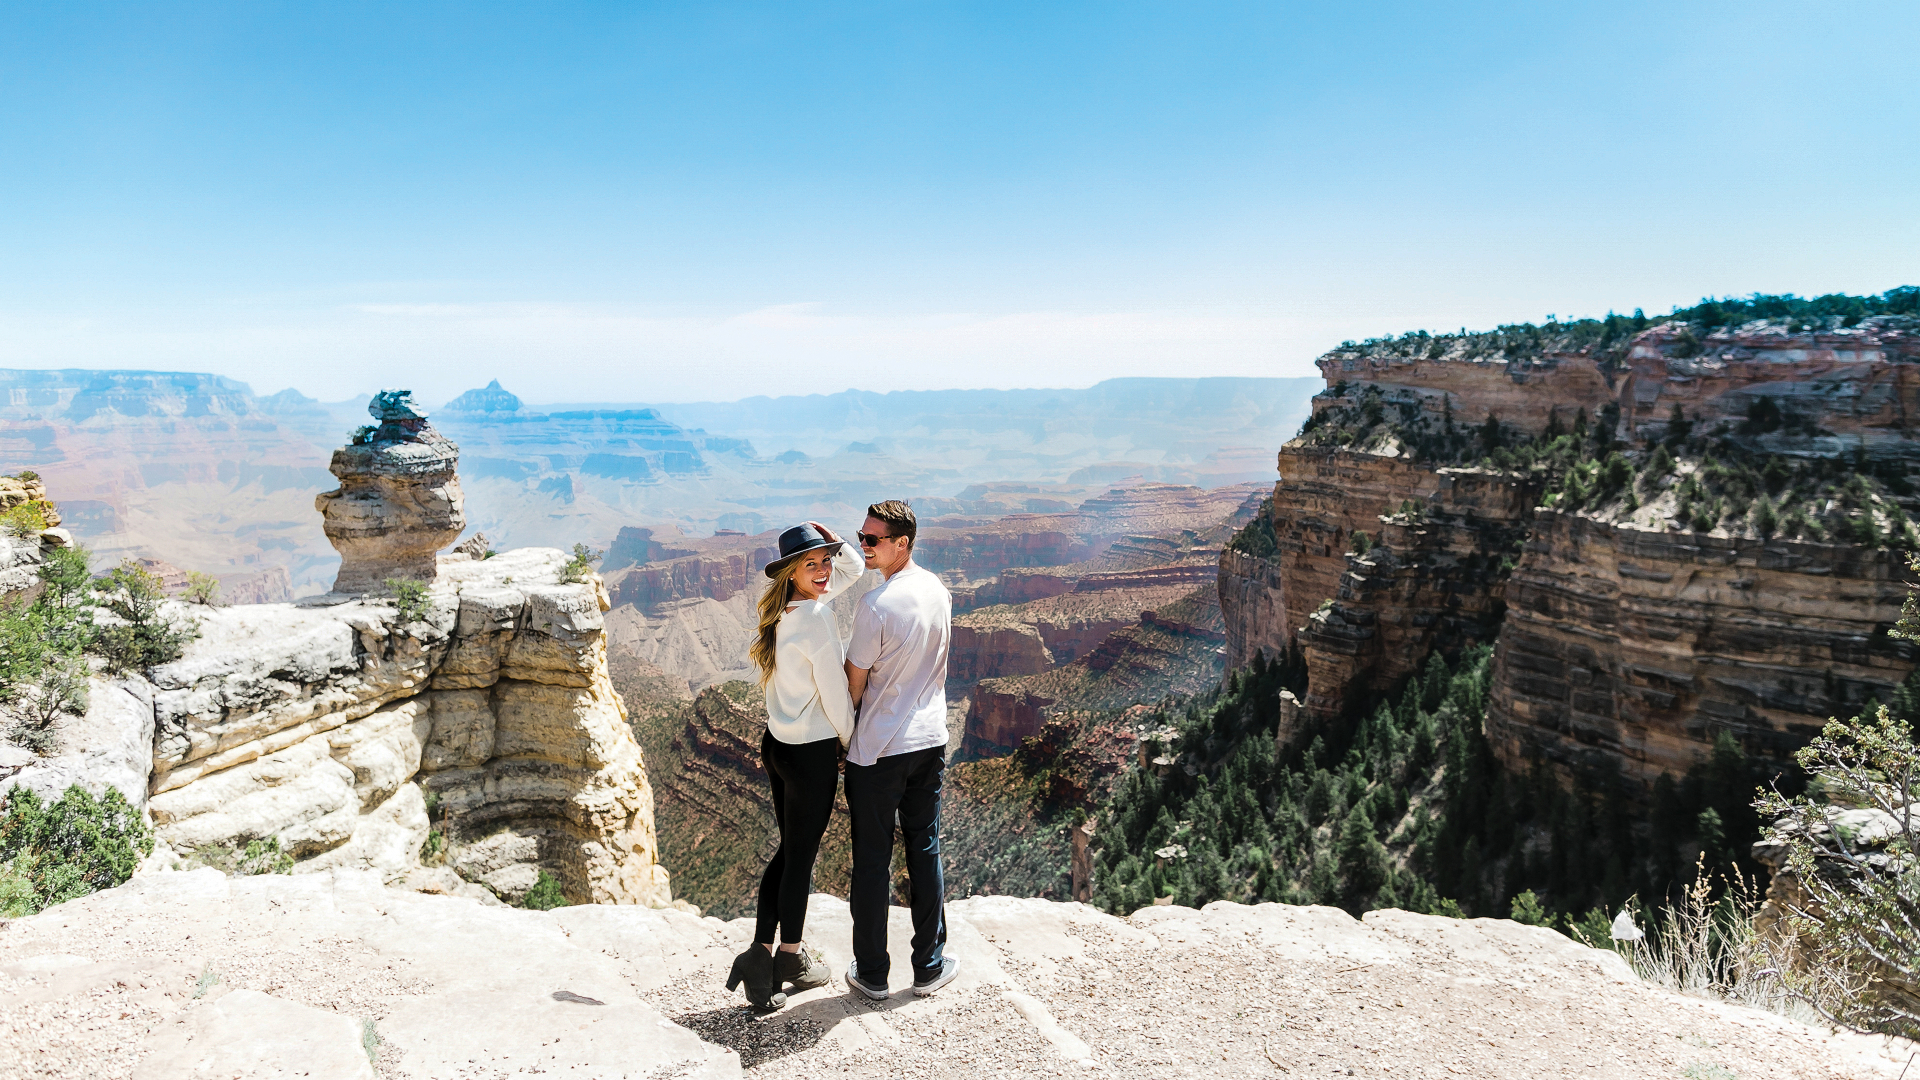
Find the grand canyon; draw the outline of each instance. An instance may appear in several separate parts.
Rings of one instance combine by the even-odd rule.
[[[198,628],[179,659],[138,672],[93,672],[86,709],[62,722],[57,747],[5,749],[8,783],[53,799],[70,784],[123,793],[159,842],[134,884],[173,904],[162,877],[243,866],[269,841],[277,869],[482,905],[641,905],[689,918],[620,932],[688,942],[750,911],[759,872],[778,837],[756,744],[766,715],[746,657],[763,572],[787,518],[850,519],[867,493],[910,494],[921,519],[915,555],[953,595],[944,859],[968,927],[1051,918],[989,900],[1082,901],[1117,916],[1230,901],[1501,917],[1526,894],[1566,931],[1627,898],[1677,886],[1709,858],[1756,874],[1753,783],[1795,784],[1793,757],[1827,718],[1910,699],[1915,647],[1889,634],[1907,593],[1901,553],[1915,546],[1920,293],[1907,288],[1842,315],[1760,298],[1642,316],[1351,342],[1320,357],[1321,387],[1293,420],[1292,388],[1168,381],[1160,410],[1077,451],[1070,433],[1142,410],[1137,387],[1005,397],[993,409],[1058,414],[1046,422],[931,421],[927,402],[804,401],[705,406],[528,408],[496,383],[430,411],[391,393],[370,399],[375,424],[349,427],[339,409],[206,376],[14,371],[0,511],[45,506],[36,526],[5,537],[0,582],[25,604],[58,553],[91,546],[96,568],[127,557],[171,591],[210,574],[231,602],[171,605]],[[850,854],[842,802],[816,868],[817,889],[844,894]],[[1017,430],[1029,458],[1013,466],[991,447]],[[834,602],[844,630],[871,576]],[[349,438],[322,468],[314,450],[335,429]],[[513,539],[580,541],[574,554]],[[672,1053],[708,1061],[697,1039]]]

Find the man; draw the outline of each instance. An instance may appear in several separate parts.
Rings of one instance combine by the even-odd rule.
[[[940,793],[947,740],[945,686],[952,598],[937,576],[914,563],[911,553],[918,524],[905,502],[891,500],[871,505],[859,539],[868,569],[882,572],[885,582],[860,598],[846,664],[851,697],[858,711],[845,769],[845,793],[850,813],[853,863],[849,897],[854,958],[847,982],[873,1000],[887,999],[890,958],[887,947],[890,864],[897,820],[904,833],[913,925],[912,962],[915,994],[926,997],[955,978],[958,961],[945,957],[944,886],[939,847]]]

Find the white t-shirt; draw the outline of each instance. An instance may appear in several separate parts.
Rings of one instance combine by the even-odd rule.
[[[775,739],[788,744],[803,744],[837,737],[844,744],[854,731],[854,713],[844,666],[845,655],[834,611],[828,604],[864,573],[864,560],[845,545],[832,558],[830,578],[825,600],[804,600],[785,612],[776,629],[775,670],[765,689],[769,731]]]
[[[859,601],[847,657],[855,666],[871,670],[847,754],[848,761],[867,767],[881,759],[947,743],[945,694],[951,614],[951,595],[936,575],[912,562],[866,594]]]

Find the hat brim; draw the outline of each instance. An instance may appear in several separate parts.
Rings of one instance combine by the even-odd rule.
[[[830,541],[823,540],[797,550],[768,564],[765,568],[765,575],[770,578],[777,576],[784,567],[805,555],[818,550],[829,549],[836,552],[847,545],[845,541]]]

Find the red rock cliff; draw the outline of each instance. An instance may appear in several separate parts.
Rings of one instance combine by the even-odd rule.
[[[1310,721],[1330,723],[1357,696],[1389,687],[1422,664],[1433,647],[1481,639],[1498,627],[1488,733],[1510,766],[1612,759],[1631,777],[1681,773],[1706,756],[1720,732],[1732,732],[1751,755],[1782,759],[1828,717],[1886,697],[1917,658],[1909,644],[1888,639],[1904,591],[1895,548],[1910,512],[1920,512],[1907,466],[1920,461],[1920,318],[1883,316],[1818,329],[1752,323],[1711,329],[1678,321],[1576,347],[1565,335],[1522,329],[1446,340],[1412,336],[1334,351],[1318,361],[1330,388],[1315,400],[1315,418],[1279,458],[1280,478],[1261,526],[1221,555],[1219,594],[1228,635],[1228,664],[1303,645],[1311,676],[1305,706]],[[1635,475],[1638,498],[1595,500],[1577,511],[1539,505],[1551,477],[1418,464],[1462,430],[1495,421],[1509,444],[1618,415],[1618,448],[1639,471],[1659,441],[1686,459],[1671,476]],[[1675,490],[1707,475],[1714,455],[1762,462],[1776,455],[1798,476],[1889,477],[1865,483],[1850,524],[1828,501],[1826,531],[1773,536],[1745,503],[1729,508],[1725,498],[1676,507]],[[1364,556],[1348,554],[1357,529],[1379,546]]]

